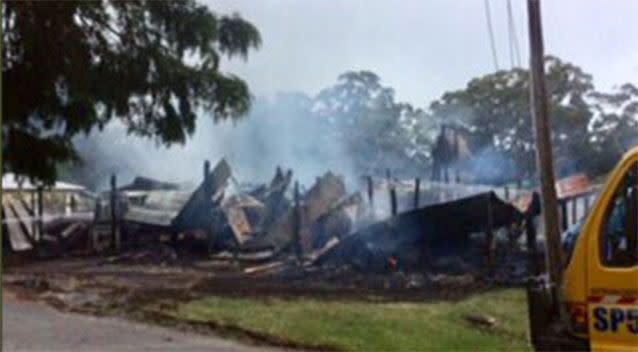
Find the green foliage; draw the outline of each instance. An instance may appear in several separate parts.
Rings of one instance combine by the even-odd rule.
[[[438,121],[459,124],[471,131],[471,143],[475,151],[490,150],[514,162],[514,173],[504,176],[501,182],[529,178],[534,175],[535,165],[533,124],[530,110],[529,75],[526,70],[516,68],[508,71],[501,71],[471,80],[465,89],[446,93],[438,100],[431,104],[432,113]],[[601,100],[613,100],[619,105],[624,105],[635,91],[628,85],[616,95],[595,93],[591,76],[574,65],[550,56],[545,59],[546,82],[554,148],[555,164],[559,175],[563,176],[576,171],[584,170],[593,174],[601,172],[604,167],[596,166],[597,162],[608,157],[603,144],[610,143],[611,136],[620,133],[637,135],[636,122],[636,108],[629,107],[620,115],[603,115],[594,113],[599,109]],[[596,114],[607,125],[613,119],[619,121],[605,133],[601,128],[592,127]],[[628,149],[630,138],[625,138],[616,150]]]
[[[321,91],[315,100],[316,112],[335,127],[336,135],[343,143],[347,152],[352,158],[355,169],[362,174],[383,174],[387,168],[400,173],[410,171],[414,172],[425,166],[429,144],[428,136],[427,117],[422,110],[413,108],[410,104],[397,102],[394,96],[394,89],[381,85],[381,79],[371,71],[360,71],[358,72],[347,72],[339,76],[337,84]]]
[[[101,128],[113,118],[121,119],[131,134],[154,138],[162,144],[184,143],[195,130],[196,110],[200,108],[212,111],[215,119],[238,118],[250,108],[250,94],[246,83],[239,78],[219,71],[220,55],[247,57],[249,49],[259,47],[261,41],[259,33],[253,25],[237,16],[220,16],[193,1],[114,1],[95,1],[3,2],[2,45],[2,78],[6,89],[2,93],[3,115],[3,171],[11,171],[48,182],[55,180],[57,164],[78,159],[70,138],[80,133],[87,133],[95,127]]]
[[[621,86],[611,93],[594,93],[590,98],[594,115],[590,124],[592,144],[600,158],[593,160],[593,166],[597,173],[604,173],[611,169],[616,161],[629,147],[638,145],[638,88],[634,85],[628,83]]]

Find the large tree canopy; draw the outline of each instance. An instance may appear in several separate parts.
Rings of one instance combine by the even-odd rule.
[[[638,87],[630,83],[626,83],[609,93],[596,92],[589,96],[588,102],[592,105],[593,115],[590,124],[591,136],[590,140],[596,152],[600,157],[591,159],[592,167],[599,172],[604,172],[612,168],[615,162],[629,147],[638,145]]]
[[[617,160],[620,153],[636,141],[638,121],[636,102],[630,103],[638,95],[634,86],[627,84],[616,94],[604,94],[595,92],[591,76],[574,65],[550,56],[545,59],[547,90],[551,125],[555,151],[555,166],[560,176],[564,176],[577,171],[586,171],[594,175],[608,169],[610,165],[599,162],[603,160]],[[490,159],[503,158],[505,162],[498,172],[497,179],[481,180],[491,182],[503,182],[530,178],[534,173],[534,134],[530,112],[529,71],[518,69],[504,70],[471,80],[465,89],[446,93],[431,105],[432,114],[440,121],[459,124],[471,131],[472,144],[476,153]],[[608,147],[614,145],[613,150]]]
[[[2,3],[2,77],[4,88],[2,92],[3,119],[2,134],[3,172],[9,171],[50,182],[56,178],[56,164],[78,159],[71,140],[74,135],[88,132],[95,127],[101,128],[113,118],[120,119],[132,134],[155,138],[162,144],[182,143],[194,132],[197,108],[212,111],[215,119],[238,118],[250,108],[250,94],[247,85],[239,77],[219,71],[220,58],[238,56],[245,58],[251,48],[257,48],[261,41],[259,33],[253,25],[238,16],[220,16],[193,1],[115,1],[6,1]]]
[[[315,99],[314,111],[332,126],[336,136],[353,162],[353,168],[362,174],[382,174],[388,168],[400,173],[414,173],[423,169],[426,165],[430,144],[427,136],[429,119],[421,109],[414,108],[410,104],[396,101],[393,89],[381,84],[381,79],[375,73],[368,71],[350,71],[340,75],[336,84],[321,91]]]

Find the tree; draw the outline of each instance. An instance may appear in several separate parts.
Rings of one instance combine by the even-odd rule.
[[[426,119],[422,110],[413,108],[410,104],[395,101],[394,90],[381,84],[381,79],[371,71],[350,71],[339,76],[336,84],[321,91],[315,99],[315,110],[318,115],[333,126],[334,135],[345,147],[347,154],[351,156],[355,169],[362,174],[381,174],[388,168],[398,172],[405,172],[418,170],[428,158],[423,146],[426,142],[423,132],[423,123]]]
[[[56,164],[79,159],[71,141],[73,136],[103,127],[114,118],[121,120],[131,134],[152,138],[163,144],[183,143],[195,131],[196,111],[200,108],[212,111],[215,119],[237,118],[249,110],[250,96],[246,83],[234,75],[222,73],[219,68],[221,55],[247,57],[250,49],[259,47],[261,41],[259,33],[253,25],[238,16],[220,16],[193,1],[82,1],[6,1],[2,3],[2,77],[5,88],[2,92],[3,116],[2,134],[4,170],[49,182],[56,179]]]
[[[431,104],[432,113],[438,121],[458,124],[467,128],[471,133],[471,144],[477,155],[481,155],[490,159],[504,158],[503,165],[508,165],[511,160],[514,166],[502,167],[500,179],[489,181],[504,182],[529,178],[534,172],[534,150],[532,122],[529,107],[529,76],[526,70],[516,68],[511,70],[504,70],[471,80],[465,89],[446,93],[438,100]],[[594,150],[589,140],[588,126],[592,116],[591,106],[587,102],[588,97],[593,91],[592,78],[578,67],[550,56],[545,59],[547,89],[556,159],[556,166],[560,175],[565,175],[577,170],[588,167]]]
[[[595,92],[588,97],[588,102],[592,106],[593,116],[590,125],[591,133],[590,140],[596,151],[602,157],[595,159],[593,167],[598,173],[602,173],[612,168],[615,163],[625,151],[634,146],[638,145],[638,87],[627,82],[610,93]]]
[[[74,138],[74,144],[83,162],[60,169],[60,176],[98,191],[108,186],[111,174],[116,173],[123,183],[137,175],[160,175],[163,180],[176,182],[189,181],[195,175],[192,170],[199,170],[203,158],[227,158],[240,179],[246,181],[268,180],[276,166],[293,167],[296,178],[303,182],[311,182],[327,169],[342,171],[334,164],[339,162],[342,155],[334,145],[321,143],[321,136],[327,134],[318,118],[311,113],[312,98],[300,92],[277,93],[270,98],[254,97],[247,117],[238,123],[232,120],[215,123],[211,121],[198,121],[197,129],[185,145],[169,148],[156,146],[151,139],[128,138],[121,123],[111,123],[101,131],[95,131],[88,136],[80,135]],[[183,158],[184,153],[188,153],[190,158]]]

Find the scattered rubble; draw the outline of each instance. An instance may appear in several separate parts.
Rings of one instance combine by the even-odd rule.
[[[179,185],[174,183],[166,182],[161,181],[146,177],[136,176],[130,184],[123,186],[118,189],[120,192],[135,191],[141,191],[164,190],[179,190]]]
[[[491,253],[489,242],[493,241],[493,232],[498,229],[523,220],[523,214],[509,204],[502,201],[492,193],[485,193],[450,202],[428,206],[400,214],[385,221],[378,222],[363,228],[341,240],[340,244],[316,260],[321,265],[339,265],[348,264],[361,270],[382,272],[395,270],[444,272],[454,274],[459,274],[471,271],[472,267],[480,266]],[[482,234],[482,238],[477,240],[470,238],[470,234]],[[460,256],[464,256],[470,260],[462,260]]]
[[[464,315],[464,319],[472,324],[477,326],[490,328],[495,326],[497,322],[495,318],[490,316],[484,315],[473,314],[469,314],[465,316]]]
[[[277,270],[283,269],[283,268],[286,264],[285,262],[281,261],[274,261],[269,263],[252,267],[245,268],[243,271],[247,274],[257,274],[267,272],[270,274]]]
[[[169,246],[164,244],[156,244],[154,245],[146,245],[143,249],[126,251],[123,253],[118,255],[105,258],[102,262],[102,264],[115,264],[119,263],[134,264],[148,264],[165,265],[175,263],[178,258],[176,250]]]
[[[269,226],[265,226],[263,234],[248,241],[240,246],[242,251],[253,252],[264,250],[271,250],[276,253],[282,250],[292,248],[294,240],[302,252],[312,251],[312,226],[336,203],[345,196],[345,186],[342,179],[329,172],[319,178],[313,186],[300,200],[299,204],[295,207],[289,207],[284,211],[280,210],[281,214],[278,219],[271,221]],[[277,212],[270,210],[269,215]],[[275,208],[279,205],[275,203]]]
[[[401,208],[414,199],[414,208],[379,218],[375,208],[383,199],[373,200],[370,192],[367,199],[358,191],[349,193],[342,177],[329,172],[320,177],[306,190],[293,180],[293,172],[278,167],[271,182],[250,188],[239,187],[229,164],[222,158],[211,171],[207,163],[204,168],[204,176],[200,185],[192,186],[161,181],[146,177],[136,177],[130,184],[117,188],[113,178],[112,189],[95,197],[95,206],[90,218],[56,218],[43,226],[44,238],[32,244],[41,258],[81,253],[102,256],[98,265],[134,265],[185,266],[196,258],[217,262],[233,263],[246,276],[330,280],[335,279],[392,289],[421,289],[426,287],[474,285],[479,280],[495,284],[522,283],[526,275],[525,254],[520,242],[524,222],[530,217],[522,202],[510,203],[502,200],[493,192],[484,192],[448,201],[436,195],[427,195],[428,185],[418,183],[425,194],[421,199],[426,206],[419,206],[419,197],[402,195]],[[386,188],[392,188],[391,180],[385,180]],[[7,203],[7,211],[14,205]],[[533,217],[540,209],[533,209]]]
[[[103,304],[103,301],[99,295],[95,293],[79,292],[59,292],[47,291],[40,295],[39,298],[48,302],[52,305],[66,310],[78,312],[79,311],[85,311],[91,308]]]

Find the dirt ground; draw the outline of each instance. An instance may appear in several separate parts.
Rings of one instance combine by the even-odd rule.
[[[152,305],[162,305],[174,307],[181,303],[209,296],[294,299],[305,297],[324,300],[385,301],[423,302],[437,300],[457,300],[490,288],[469,276],[429,278],[416,274],[393,273],[379,274],[360,273],[344,268],[328,269],[287,265],[282,271],[245,274],[244,269],[256,264],[239,264],[227,261],[215,261],[199,258],[171,262],[136,262],[126,255],[115,256],[74,257],[46,260],[20,259],[12,258],[4,264],[3,287],[19,298],[45,303],[61,311],[130,319],[175,327],[186,332],[228,334],[252,344],[312,349],[318,346],[298,346],[286,341],[275,340],[233,327],[185,325],[144,309]]]
[[[392,273],[376,274],[356,272],[347,268],[337,268],[329,269],[288,265],[282,271],[246,274],[243,270],[256,264],[239,264],[226,261],[215,261],[203,259],[195,259],[187,262],[168,264],[145,263],[137,264],[129,262],[117,263],[110,256],[62,258],[43,261],[29,261],[4,267],[3,286],[10,289],[41,295],[47,292],[84,292],[99,295],[106,300],[120,296],[152,298],[156,296],[190,299],[207,295],[262,297],[275,296],[284,298],[306,296],[324,299],[330,298],[364,300],[372,297],[376,300],[408,300],[459,299],[487,288],[484,284],[466,275],[454,277],[440,277],[435,280],[428,280],[417,274]]]

